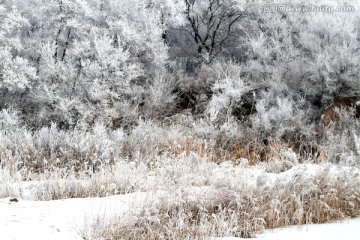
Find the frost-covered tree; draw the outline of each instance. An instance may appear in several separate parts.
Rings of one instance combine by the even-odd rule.
[[[161,12],[157,8],[150,6],[148,1],[102,1],[98,2],[83,0],[70,1],[66,0],[53,0],[49,1],[31,0],[25,5],[23,1],[9,0],[6,5],[17,7],[20,16],[27,20],[18,35],[18,45],[22,46],[21,53],[16,49],[10,53],[11,47],[9,43],[4,44],[4,50],[1,55],[3,60],[4,68],[21,66],[21,70],[16,72],[19,76],[16,80],[22,84],[11,81],[20,88],[30,88],[27,99],[18,106],[25,112],[33,125],[38,126],[49,123],[53,121],[66,128],[73,126],[79,122],[92,123],[98,119],[110,125],[114,119],[135,119],[142,113],[141,106],[148,110],[152,107],[145,99],[158,99],[171,94],[171,87],[165,91],[147,91],[155,86],[160,86],[163,80],[157,76],[166,74],[167,56],[167,47],[164,43],[162,37],[164,26],[161,19]],[[20,55],[28,60],[33,67],[31,72],[26,72],[26,60],[21,61]],[[4,84],[13,88],[7,80],[11,73],[8,69]],[[28,78],[37,74],[37,79],[29,85]],[[7,10],[2,11],[14,18],[13,22],[16,26],[16,17]],[[9,33],[5,32],[7,42],[11,40]]]
[[[1,99],[0,108],[10,107],[15,103],[19,103],[25,96],[32,85],[32,81],[36,80],[36,71],[28,60],[22,56],[23,45],[21,39],[23,28],[27,27],[29,23],[19,12],[16,7],[6,6],[0,5],[0,84],[0,97]]]
[[[360,89],[360,66],[356,63],[360,62],[360,52],[359,48],[360,42],[360,30],[358,26],[360,20],[360,16],[353,13],[343,13],[342,15],[333,13],[335,14],[322,14],[322,16],[311,16],[312,23],[309,27],[308,31],[299,32],[299,37],[304,51],[308,53],[307,58],[313,60],[308,62],[308,67],[311,74],[311,83],[315,81],[318,87],[326,89],[327,92],[342,96],[352,94]]]
[[[180,24],[170,26],[169,30],[170,34],[169,39],[166,41],[174,48],[179,50],[172,50],[177,51],[179,56],[195,57],[202,61],[210,62],[218,55],[223,52],[224,48],[237,42],[241,32],[239,30],[240,20],[246,15],[238,1],[228,0],[183,0],[182,10],[183,20]]]
[[[226,117],[237,116],[244,113],[253,114],[257,102],[270,109],[279,107],[276,98],[285,98],[297,109],[310,109],[305,118],[318,114],[320,109],[339,94],[352,94],[357,92],[359,75],[359,17],[357,13],[299,13],[285,12],[263,13],[260,6],[266,1],[200,0],[132,0],[126,1],[104,0],[100,1],[80,0],[30,0],[25,2],[20,0],[3,0],[0,11],[0,90],[2,99],[0,107],[15,107],[28,124],[37,127],[55,122],[65,128],[70,128],[79,123],[90,125],[99,120],[109,125],[123,125],[141,117],[158,118],[189,107],[193,113],[204,113],[213,120],[224,113]],[[201,62],[211,63],[197,68]],[[301,0],[292,0],[292,4],[298,4]],[[235,73],[228,69],[238,69]],[[247,56],[242,58],[239,52]]]
[[[212,87],[213,95],[207,107],[206,112],[209,117],[210,121],[218,124],[222,124],[226,122],[226,120],[235,115],[235,109],[239,107],[243,104],[243,98],[245,94],[252,90],[253,86],[248,83],[246,83],[242,77],[242,66],[236,64],[231,62],[224,62],[222,63],[218,62],[211,65],[211,68],[214,69],[215,77],[216,79]],[[243,116],[240,114],[238,117],[240,120]],[[255,109],[255,106],[252,107]]]
[[[296,103],[298,108],[309,109],[310,113],[308,116],[313,120],[319,117],[319,110],[329,104],[336,97],[354,95],[358,90],[358,80],[359,70],[355,63],[359,61],[359,52],[357,47],[359,43],[359,30],[356,25],[360,16],[354,12],[343,13],[339,12],[326,12],[302,13],[296,12],[279,12],[266,13],[257,12],[257,29],[256,34],[250,37],[248,42],[249,50],[248,62],[244,70],[249,81],[256,82],[260,89],[275,93],[278,97],[291,97]],[[300,101],[303,97],[307,101]],[[293,0],[294,4],[300,3]]]

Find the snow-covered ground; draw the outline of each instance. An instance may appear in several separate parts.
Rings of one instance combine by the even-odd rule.
[[[340,222],[324,224],[317,224],[298,226],[294,226],[282,229],[268,230],[263,234],[257,235],[257,239],[278,240],[286,239],[297,240],[317,240],[321,239],[334,240],[342,239],[351,240],[358,240],[359,238],[360,218],[355,218],[357,219],[345,220]]]
[[[132,194],[122,195],[103,198],[71,199],[51,201],[29,201],[18,199],[18,202],[10,202],[10,198],[0,199],[0,227],[1,239],[8,240],[33,240],[63,239],[72,240],[82,239],[82,235],[86,234],[86,229],[95,221],[99,219],[108,219],[113,216],[126,215],[126,211],[130,208],[136,207],[134,203],[140,204],[146,200],[147,193],[134,193]],[[358,233],[360,226],[360,218],[333,223],[298,226],[294,226],[282,229],[268,230],[265,233],[256,235],[258,239],[272,239],[276,240],[287,239],[298,239],[317,240],[321,239],[334,240],[341,239],[354,240],[359,238]],[[237,239],[239,238],[216,238],[224,240]]]
[[[60,239],[79,240],[86,236],[91,239],[92,227],[98,225],[105,226],[115,219],[130,219],[135,210],[140,209],[149,202],[154,202],[168,196],[171,202],[176,194],[169,189],[144,192],[138,192],[101,198],[78,198],[48,201],[33,201],[36,197],[36,189],[41,187],[42,182],[33,182],[21,182],[8,186],[11,192],[23,198],[6,198],[0,199],[0,239],[11,240],[37,240]],[[310,179],[318,173],[325,173],[333,179],[338,178],[348,182],[345,176],[351,177],[356,182],[360,176],[358,168],[341,167],[327,164],[321,165],[304,164],[296,166],[287,171],[279,173],[266,173],[263,169],[235,167],[224,163],[216,167],[211,174],[211,179],[206,180],[207,184],[200,184],[201,176],[190,175],[182,176],[184,182],[196,182],[198,186],[194,184],[186,186],[180,186],[179,192],[185,196],[194,197],[212,196],[216,194],[216,189],[226,186],[244,184],[255,187],[260,184],[263,188],[271,188],[282,182],[287,182],[291,179],[297,179],[300,175],[306,179]],[[357,233],[360,228],[360,218],[340,222],[317,225],[294,226],[281,229],[269,230],[257,235],[257,239],[325,239],[329,240],[334,239],[359,239]],[[237,238],[217,238],[229,240]],[[89,184],[85,180],[84,184]],[[191,193],[186,196],[186,192]]]
[[[18,199],[18,202],[11,202],[10,198],[0,199],[0,231],[1,235],[0,239],[12,240],[31,239],[37,240],[60,239],[84,239],[80,236],[85,232],[87,227],[94,223],[97,219],[111,219],[111,217],[121,215],[127,211],[130,207],[135,207],[134,204],[143,202],[146,194],[140,193],[121,195],[103,198],[94,198],[72,199],[49,201],[29,201]]]
[[[257,234],[255,238],[251,238],[249,239],[276,240],[317,240],[321,239],[332,240],[346,239],[347,240],[358,240],[359,238],[360,218],[356,218],[332,223],[322,224],[313,224],[309,225],[293,226],[285,228],[280,229],[268,230],[261,234]],[[214,238],[217,240],[236,240],[241,238],[228,237],[230,238]]]

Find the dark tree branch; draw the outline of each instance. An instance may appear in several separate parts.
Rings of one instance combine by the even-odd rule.
[[[197,48],[197,53],[198,57],[201,57],[202,53],[206,52],[210,59],[211,59],[221,52],[224,46],[230,39],[230,37],[235,36],[235,30],[234,28],[235,24],[239,22],[244,15],[242,11],[235,9],[232,0],[184,0],[186,6],[185,15],[188,22],[188,27],[184,26],[184,30],[192,37]],[[205,6],[200,4],[206,4],[202,13],[198,13],[199,9],[194,9],[197,7]],[[198,5],[194,3],[200,3]]]

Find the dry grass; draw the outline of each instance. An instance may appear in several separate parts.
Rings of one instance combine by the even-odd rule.
[[[261,141],[258,139],[250,141],[239,141],[231,147],[228,151],[228,155],[232,161],[236,161],[237,159],[244,158],[248,159],[250,165],[254,165],[258,163],[266,161],[283,160],[283,156],[281,154],[281,150],[288,149],[286,145],[277,140],[269,139],[270,140]]]
[[[200,140],[191,138],[187,138],[182,140],[177,145],[173,146],[171,150],[170,151],[174,157],[179,157],[183,155],[184,153],[187,157],[192,152],[198,155],[199,157],[204,158],[208,160],[211,160],[216,158],[216,154],[213,148],[209,147],[207,141],[205,140]]]
[[[93,239],[105,239],[109,240],[128,239],[207,239],[211,237],[220,237],[229,236],[246,238],[251,237],[267,228],[273,228],[312,223],[323,223],[335,220],[356,217],[360,215],[360,184],[358,172],[343,172],[335,178],[329,169],[323,169],[310,178],[301,174],[296,174],[286,181],[278,181],[270,188],[264,186],[260,179],[255,187],[240,185],[233,186],[229,188],[214,188],[198,189],[190,188],[170,191],[162,194],[152,201],[148,202],[140,211],[130,213],[126,219],[114,219],[111,224],[100,228],[94,226]]]
[[[202,140],[190,138],[183,140],[177,145],[172,149],[172,151],[175,157],[181,156],[183,154],[188,155],[193,152],[199,156],[206,159],[208,161],[220,163],[226,161],[230,160],[234,162],[240,158],[244,158],[248,159],[251,165],[257,164],[255,163],[259,161],[262,147],[257,141],[248,142],[248,143],[239,142],[230,146],[225,143],[219,143],[215,146],[208,146],[207,140]]]
[[[298,142],[279,139],[268,139],[264,140],[256,137],[244,136],[238,134],[230,137],[220,130],[212,129],[211,126],[199,126],[200,130],[195,127],[185,127],[172,125],[167,127],[159,126],[151,122],[140,121],[139,125],[127,133],[120,129],[113,131],[98,123],[91,129],[87,131],[80,129],[66,131],[57,129],[55,125],[37,130],[31,131],[24,127],[20,129],[11,129],[5,133],[0,131],[2,137],[0,149],[0,165],[4,168],[12,170],[12,174],[16,175],[19,171],[42,175],[45,172],[55,172],[59,170],[95,173],[107,166],[111,166],[124,159],[131,161],[153,163],[158,157],[166,157],[175,158],[193,153],[211,162],[219,163],[230,160],[236,163],[240,159],[248,159],[250,165],[255,165],[263,162],[284,160],[283,152],[291,148],[303,159],[317,162],[324,161],[328,155],[332,156],[337,153],[327,154],[329,146],[314,146],[307,140]],[[22,180],[35,180],[29,177]],[[33,174],[23,174],[23,176],[29,176]],[[215,130],[214,134],[208,131]]]
[[[262,162],[277,161],[283,161],[285,158],[282,153],[290,149],[290,144],[279,140],[271,139],[261,140],[257,139],[253,140],[238,140],[234,143],[228,143],[224,141],[218,141],[215,146],[209,146],[206,140],[202,140],[190,138],[183,140],[177,145],[170,150],[173,156],[177,157],[184,154],[187,156],[192,152],[205,159],[208,161],[219,163],[230,160],[236,164],[241,159],[248,159],[250,165],[252,166]],[[323,150],[315,154],[318,156],[314,161],[318,163],[324,158]],[[301,148],[301,151],[306,151],[306,148]]]
[[[333,176],[329,170],[322,169],[309,177],[300,171],[270,184],[267,175],[283,173],[304,161],[315,163],[327,162],[329,149],[335,154],[339,151],[331,148],[334,142],[348,143],[343,139],[351,141],[347,135],[342,138],[333,138],[327,145],[313,144],[309,141],[286,141],[282,139],[271,139],[263,140],[256,138],[227,137],[220,132],[212,135],[205,133],[191,135],[182,128],[174,126],[162,128],[151,123],[144,122],[129,133],[118,131],[109,131],[99,124],[90,132],[75,131],[71,132],[59,131],[54,127],[36,132],[15,131],[6,135],[0,157],[2,171],[6,173],[6,177],[0,175],[0,196],[10,195],[22,198],[22,192],[15,189],[11,183],[18,183],[24,180],[38,181],[37,188],[33,196],[33,200],[48,200],[70,198],[101,197],[138,191],[149,192],[163,191],[163,194],[148,202],[142,209],[129,213],[130,217],[113,220],[111,224],[93,228],[92,239],[202,239],[219,236],[251,237],[256,233],[265,229],[298,224],[319,223],[351,217],[360,216],[360,183],[358,171],[348,172]],[[260,177],[251,171],[262,170]],[[358,170],[358,165],[350,165]]]

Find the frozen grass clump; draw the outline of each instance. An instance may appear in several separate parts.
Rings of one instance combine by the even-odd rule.
[[[330,165],[316,166],[308,164],[293,169],[277,175],[260,172],[252,179],[245,175],[236,177],[224,174],[229,167],[224,165],[221,169],[225,172],[222,176],[215,174],[203,187],[195,186],[169,187],[168,189],[155,192],[140,209],[134,209],[127,218],[113,219],[112,223],[101,228],[94,226],[94,238],[109,239],[184,239],[188,238],[197,239],[207,239],[211,237],[251,237],[267,228],[272,228],[313,223],[321,223],[360,216],[360,185],[359,170],[355,168],[343,168]]]

